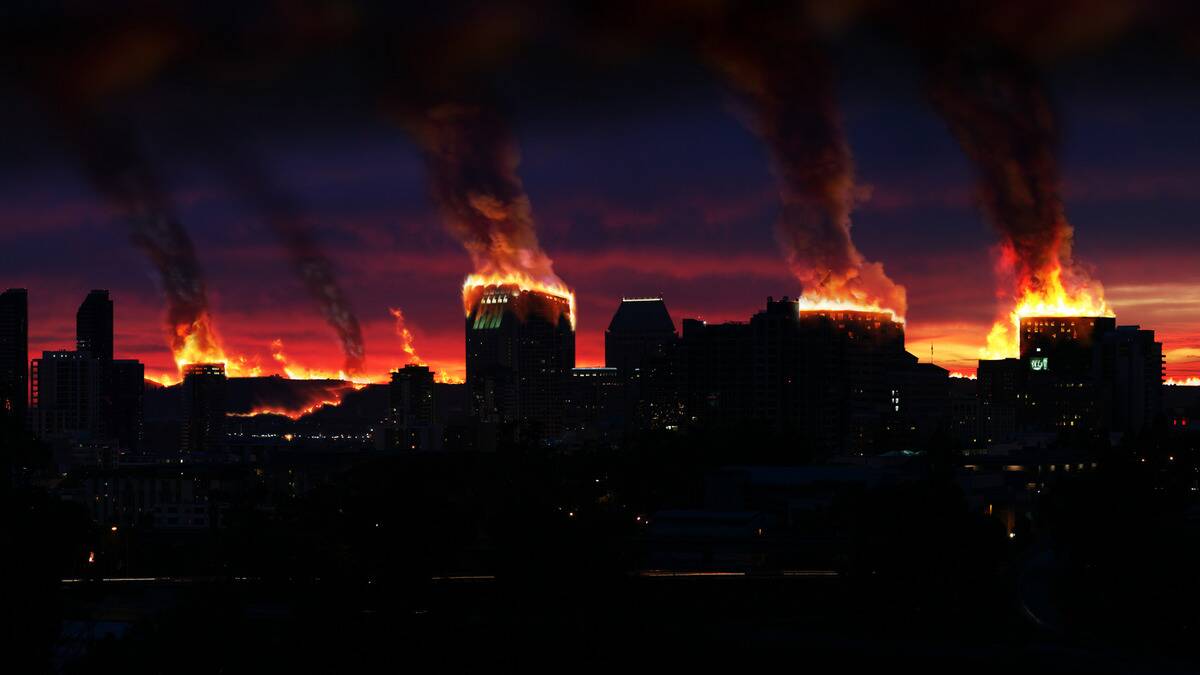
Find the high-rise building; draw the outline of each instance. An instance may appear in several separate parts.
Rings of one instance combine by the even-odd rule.
[[[568,390],[569,403],[566,418],[568,429],[581,438],[619,433],[626,422],[624,393],[625,383],[617,369],[609,367],[578,367],[572,369],[570,386]]]
[[[740,426],[796,438],[801,449],[813,455],[873,452],[876,440],[896,411],[892,399],[900,396],[894,373],[907,367],[912,359],[904,350],[904,328],[887,313],[850,311],[800,310],[798,301],[785,297],[778,301],[768,297],[766,309],[754,315],[748,323],[709,324],[691,319],[684,320],[681,348],[685,370],[689,422],[701,426],[730,428]]]
[[[973,444],[983,447],[1012,441],[1023,424],[1028,425],[1032,407],[1026,387],[1028,366],[1021,360],[1015,358],[979,360],[977,371],[977,397],[979,402],[978,423]]]
[[[26,416],[29,386],[28,373],[29,364],[28,347],[28,308],[27,291],[23,289],[9,289],[0,294],[0,415],[6,415],[23,423]]]
[[[442,446],[441,425],[437,423],[437,419],[433,373],[427,366],[410,364],[392,373],[389,391],[391,410],[391,419],[389,444],[393,450],[420,451],[440,450]]]
[[[1020,320],[1020,358],[1024,367],[1028,398],[1018,411],[1018,425],[1024,429],[1039,431],[1097,430],[1106,427],[1111,406],[1106,399],[1108,392],[1103,381],[1102,346],[1104,336],[1117,328],[1114,317],[1027,317]]]
[[[85,299],[78,309],[76,317],[76,342],[78,351],[107,362],[112,361],[114,355],[113,322],[113,303],[107,290],[92,290]]]
[[[680,347],[684,381],[687,423],[702,427],[731,428],[751,422],[755,405],[753,387],[753,335],[750,324],[745,322],[729,322],[714,324],[695,319],[683,319]]]
[[[129,359],[115,359],[110,363],[107,380],[108,392],[106,399],[108,406],[108,432],[117,440],[120,447],[133,451],[140,451],[143,438],[143,412],[145,381],[145,367],[140,361]]]
[[[1028,317],[1020,319],[1020,356],[1031,372],[1048,374],[1064,379],[1079,379],[1096,377],[1100,354],[1093,348],[1101,343],[1104,335],[1116,328],[1115,317]]]
[[[605,333],[605,367],[616,369],[623,377],[641,369],[646,364],[666,359],[678,338],[673,322],[662,298],[656,297],[635,297],[622,299]]]
[[[606,399],[619,387],[621,396],[614,403],[619,403],[620,424],[632,424],[636,428],[659,429],[677,426],[682,422],[684,411],[681,405],[681,365],[678,352],[679,338],[663,299],[656,297],[623,298],[605,333],[605,365],[615,374],[606,385]]]
[[[563,414],[570,371],[575,366],[575,335],[569,299],[541,292],[524,290],[512,285],[476,287],[466,321],[466,380],[473,412],[483,422],[516,423],[520,433],[530,438],[545,439],[558,435],[563,428]]]
[[[1163,345],[1155,341],[1154,330],[1143,330],[1136,326],[1119,326],[1102,337],[1103,358],[1102,369],[1112,406],[1109,428],[1113,431],[1136,433],[1153,426],[1163,412]]]
[[[908,359],[904,346],[904,327],[888,313],[844,310],[805,310],[799,312],[800,328],[804,343],[807,385],[801,407],[820,415],[831,415],[833,436],[831,451],[855,454],[874,452],[876,437],[895,407],[893,373],[905,366]],[[820,428],[830,425],[818,418],[807,421],[805,425]]]
[[[32,360],[31,404],[34,431],[40,438],[49,439],[71,436],[92,438],[102,436],[105,421],[103,414],[104,370],[100,361],[78,351],[44,351],[41,358]]]
[[[210,364],[202,363],[185,366],[182,391],[183,430],[180,453],[187,459],[219,452],[225,446],[225,417],[227,409],[227,381],[224,364]]]

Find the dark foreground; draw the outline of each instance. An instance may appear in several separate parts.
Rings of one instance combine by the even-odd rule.
[[[826,574],[698,576],[643,576],[582,582],[568,577],[510,582],[488,576],[440,578],[397,586],[378,581],[358,587],[319,581],[281,583],[239,579],[155,579],[69,582],[63,586],[64,634],[56,647],[54,668],[64,672],[99,673],[363,672],[381,665],[397,671],[413,665],[570,668],[588,664],[636,666],[646,664],[713,665],[713,658],[757,661],[782,657],[794,667],[889,668],[919,667],[926,672],[1192,672],[1186,654],[1164,654],[1149,646],[1054,633],[1030,622],[1020,606],[996,615],[992,598],[943,597],[917,597],[902,588]]]

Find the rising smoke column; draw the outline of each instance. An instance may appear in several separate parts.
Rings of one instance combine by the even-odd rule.
[[[527,288],[538,288],[566,296],[570,292],[563,281],[554,273],[552,261],[539,245],[530,202],[517,171],[520,161],[519,151],[507,123],[494,107],[481,103],[445,103],[427,107],[406,117],[406,123],[422,150],[433,196],[441,211],[446,228],[458,239],[472,259],[474,273],[467,284],[517,283]]]
[[[326,321],[337,333],[345,357],[344,368],[348,375],[360,372],[363,367],[365,352],[361,327],[347,295],[337,280],[332,261],[321,251],[300,214],[300,209],[260,168],[256,163],[240,156],[237,150],[229,149],[221,155],[231,183],[256,210],[261,213],[286,250],[294,270],[300,278]]]
[[[749,104],[753,115],[753,129],[767,143],[779,184],[782,209],[776,232],[791,269],[803,287],[803,297],[812,302],[891,310],[900,318],[906,311],[906,290],[887,276],[881,263],[867,261],[852,241],[850,229],[855,190],[853,159],[846,140],[836,105],[831,73],[818,47],[793,21],[758,21],[751,26],[739,21],[723,21],[721,27],[702,45],[705,55]]]
[[[989,336],[985,356],[994,358],[1014,355],[1017,348],[1016,322],[1024,315],[1109,314],[1101,286],[1071,257],[1074,232],[1066,217],[1061,194],[1061,181],[1057,159],[1058,133],[1055,111],[1032,69],[1011,56],[995,53],[986,57],[947,47],[926,52],[929,97],[978,171],[978,199],[1000,239],[999,271],[1004,286],[999,292],[1005,305]]]
[[[145,155],[136,133],[126,125],[94,115],[74,120],[68,132],[79,152],[92,183],[127,215],[132,229],[131,240],[147,257],[156,271],[167,303],[166,314],[169,345],[179,366],[200,361],[226,361],[219,339],[212,328],[207,294],[202,272],[191,240],[175,215],[170,198]]]

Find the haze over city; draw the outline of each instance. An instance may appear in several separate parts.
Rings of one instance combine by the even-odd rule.
[[[321,673],[389,669],[648,667],[659,658],[675,672],[727,655],[818,671],[1196,673],[1200,553],[1200,11],[1189,2],[864,0],[560,2],[521,0],[415,3],[352,0],[252,3],[65,0],[0,8],[0,330],[0,519],[7,563],[1,595],[13,610],[0,670],[17,673]]]

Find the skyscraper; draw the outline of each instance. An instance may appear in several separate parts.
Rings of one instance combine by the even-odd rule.
[[[113,303],[107,290],[92,290],[79,307],[76,317],[76,342],[78,351],[110,363],[114,355],[113,322]]]
[[[614,371],[613,382],[606,382],[607,389],[614,389],[613,384],[619,384],[621,399],[620,412],[626,423],[641,428],[659,429],[680,425],[683,415],[681,404],[682,366],[679,356],[679,337],[663,299],[658,297],[627,297],[622,299],[605,333],[605,365]]]
[[[391,374],[390,393],[392,425],[390,443],[392,449],[415,451],[441,450],[441,428],[436,422],[433,372],[426,366],[409,364]]]
[[[186,459],[217,452],[224,447],[227,382],[224,364],[192,364],[185,367],[182,385],[183,425],[181,453]]]
[[[1103,371],[1110,395],[1112,409],[1110,429],[1114,431],[1137,433],[1152,426],[1163,411],[1163,345],[1155,340],[1154,330],[1143,330],[1135,325],[1118,327],[1103,336]]]
[[[623,376],[627,376],[650,362],[659,361],[666,357],[678,338],[673,322],[662,298],[654,297],[622,298],[605,333],[605,367],[616,369]]]
[[[32,376],[31,399],[35,433],[42,439],[77,437],[93,439],[101,436],[104,428],[103,404],[104,376],[101,362],[84,353],[73,351],[44,351],[41,358],[32,360]]]
[[[8,415],[23,423],[26,415],[28,400],[28,368],[29,364],[28,349],[28,308],[27,291],[23,289],[9,289],[0,294],[0,415]]]
[[[541,292],[524,290],[512,285],[477,287],[466,320],[466,379],[473,412],[482,422],[517,423],[519,431],[530,438],[547,438],[558,434],[563,428],[563,410],[571,370],[575,363],[575,335],[569,299]]]

